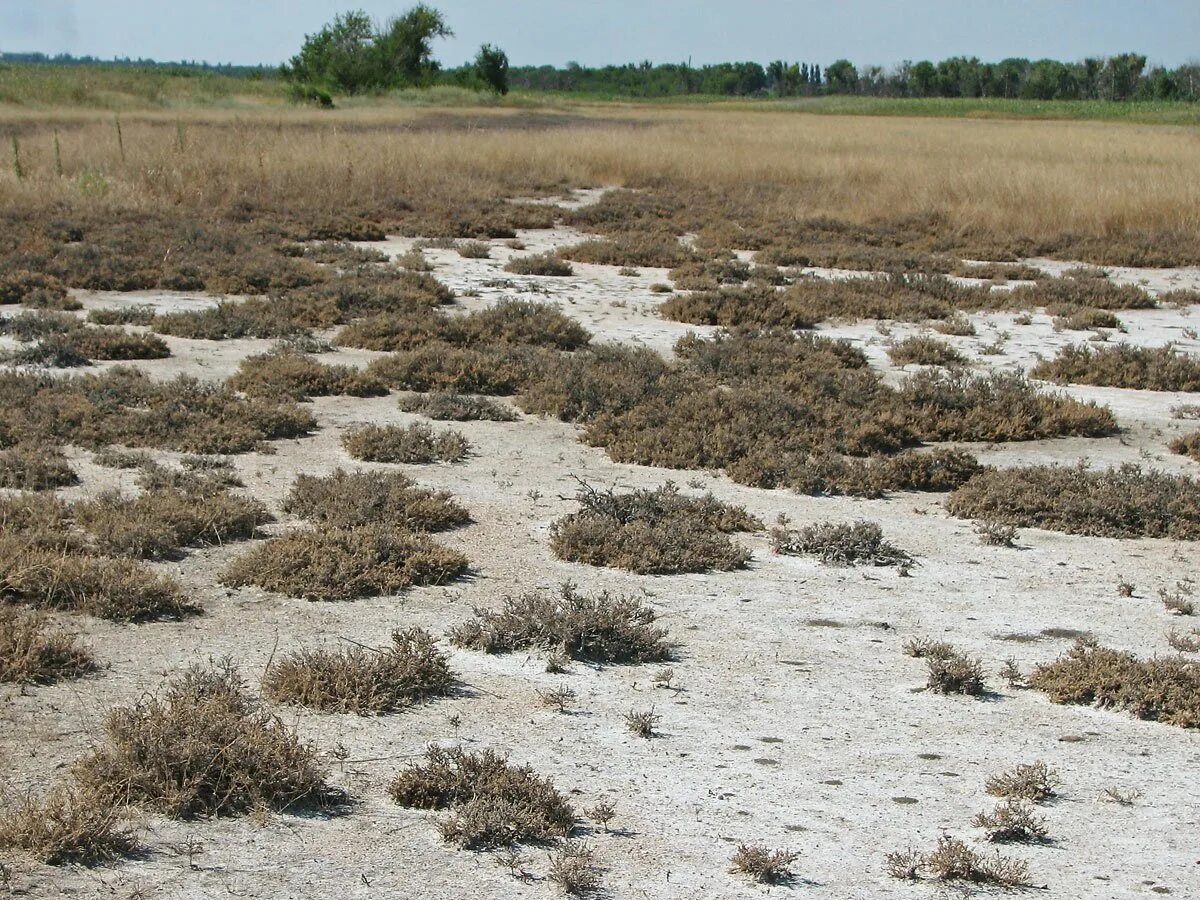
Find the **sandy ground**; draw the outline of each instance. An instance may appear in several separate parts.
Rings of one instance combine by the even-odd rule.
[[[645,597],[679,645],[672,690],[652,686],[657,667],[573,667],[567,675],[548,675],[540,658],[451,651],[462,693],[404,713],[375,719],[277,709],[282,718],[329,755],[332,779],[357,801],[349,815],[179,823],[147,816],[145,857],[100,869],[54,869],[15,861],[2,887],[16,896],[221,898],[550,897],[545,850],[529,849],[530,881],[517,881],[489,855],[444,846],[428,813],[397,808],[386,796],[387,781],[431,741],[499,748],[546,775],[582,809],[609,798],[618,808],[612,831],[583,832],[604,866],[605,895],[614,898],[742,898],[769,892],[727,873],[730,854],[741,841],[799,850],[797,884],[768,891],[840,898],[937,896],[934,887],[896,882],[883,873],[888,850],[931,847],[943,832],[978,841],[970,818],[993,803],[983,792],[986,776],[1039,758],[1059,770],[1062,796],[1044,808],[1053,843],[1005,850],[1030,862],[1034,881],[1062,898],[1200,897],[1199,734],[1103,711],[1051,705],[1040,693],[1008,688],[995,672],[1010,657],[1023,668],[1058,657],[1078,632],[1142,655],[1169,652],[1163,635],[1172,624],[1155,591],[1197,572],[1195,546],[1170,541],[1093,539],[1025,529],[1015,549],[982,546],[969,523],[947,516],[938,496],[899,494],[880,502],[806,497],[739,486],[722,475],[619,465],[578,442],[573,426],[524,416],[515,423],[461,423],[476,452],[461,465],[402,467],[423,484],[449,489],[471,510],[476,523],[440,538],[470,556],[474,574],[455,585],[342,604],[309,602],[215,584],[215,573],[245,545],[202,551],[170,565],[207,611],[187,622],[126,626],[69,618],[108,668],[94,679],[27,690],[0,687],[0,760],[7,790],[44,787],[98,738],[105,709],[155,689],[164,675],[182,666],[231,654],[254,689],[271,654],[348,639],[379,646],[395,627],[418,625],[438,633],[505,595],[572,581],[588,592],[604,589]],[[598,485],[657,486],[669,479],[740,504],[769,521],[784,513],[795,523],[869,518],[921,561],[908,579],[891,570],[840,569],[771,554],[764,535],[745,538],[755,557],[745,572],[650,578],[556,561],[546,546],[551,521],[572,509],[576,475]],[[576,264],[573,278],[525,278],[500,271],[512,251],[495,241],[491,260],[464,260],[452,250],[427,250],[436,272],[472,310],[509,295],[555,303],[604,340],[636,342],[664,351],[691,327],[658,319],[651,285],[667,279],[662,269],[621,277],[616,268]],[[1165,450],[1184,424],[1170,418],[1170,407],[1198,396],[1072,387],[1070,393],[1110,404],[1126,430],[1119,438],[973,447],[985,461],[1002,464],[1089,459],[1097,466],[1136,461],[1195,475],[1198,466]],[[411,422],[391,398],[323,398],[312,404],[321,429],[311,437],[234,459],[248,490],[276,510],[296,474],[359,466],[340,449],[339,433],[357,423]],[[978,336],[948,339],[984,367],[1023,367],[1086,334],[1055,331],[1047,315],[1017,326],[1009,314],[974,315]],[[984,659],[996,694],[983,701],[925,693],[923,664],[902,654],[901,643],[914,634],[949,640]],[[225,377],[267,341],[206,342],[167,338],[174,356],[141,365],[156,376]],[[1127,341],[1199,351],[1194,308],[1122,313]],[[921,328],[860,323],[821,330],[856,341],[887,373],[886,343]],[[171,310],[214,302],[195,295],[80,295],[87,307],[150,302]],[[65,493],[83,496],[132,479],[71,452],[84,484]],[[1164,288],[1200,284],[1195,269],[1165,273],[1122,270],[1113,276]],[[625,730],[625,713],[650,709],[661,715],[660,736],[644,741]],[[535,693],[564,683],[580,697],[570,715],[546,710]],[[560,229],[521,234],[529,253],[573,243],[579,234]],[[1131,807],[1101,802],[1109,787],[1140,792]],[[323,359],[364,363],[376,354],[342,350]],[[398,239],[376,247],[402,254],[412,242]],[[1133,598],[1117,596],[1122,578],[1136,586]]]

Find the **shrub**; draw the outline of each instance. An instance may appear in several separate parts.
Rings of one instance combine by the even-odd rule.
[[[547,841],[569,835],[575,827],[575,811],[548,779],[536,775],[530,768],[510,765],[506,758],[490,750],[475,753],[456,748],[432,746],[427,749],[423,763],[415,763],[398,773],[389,788],[390,795],[400,806],[423,809],[450,809],[452,813],[438,824],[444,840],[472,849],[509,846],[518,843]]]
[[[419,628],[393,631],[391,647],[380,650],[355,646],[340,650],[301,650],[273,663],[264,675],[262,686],[264,694],[270,700],[298,705],[329,712],[352,712],[361,715],[378,715],[407,707],[448,693],[455,681],[445,654],[438,651],[431,635]]]
[[[1028,866],[1025,862],[996,854],[990,857],[980,854],[961,840],[948,835],[941,835],[935,849],[928,853],[906,851],[888,854],[886,871],[894,877],[914,880],[925,875],[938,881],[993,885],[1006,888],[1029,885]]]
[[[91,653],[87,648],[80,646],[74,636],[54,626],[45,616],[15,609],[9,606],[0,606],[0,682],[27,684],[49,683],[64,678],[78,677],[94,670],[96,665]]]
[[[1128,711],[1138,718],[1158,721],[1186,728],[1200,728],[1200,672],[1195,665],[1180,657],[1166,657],[1141,660],[1130,653],[1104,648],[1081,640],[1061,659],[1036,667],[1029,677],[1030,685],[1045,692],[1053,702],[1091,705]]]
[[[581,896],[593,894],[600,889],[599,867],[595,863],[595,850],[581,842],[565,841],[558,853],[552,853],[550,857],[550,867],[546,878],[555,884],[567,896]]]
[[[469,259],[486,259],[490,257],[490,245],[484,242],[478,241],[465,241],[457,245],[457,251],[461,257]]]
[[[566,259],[585,263],[615,266],[674,268],[692,259],[695,255],[680,243],[672,233],[638,232],[613,236],[609,239],[591,239],[558,251],[558,255]]]
[[[131,334],[119,328],[99,327],[79,327],[67,333],[62,339],[68,349],[89,360],[129,360],[165,358],[170,356],[169,348],[161,338],[151,334]]]
[[[913,561],[912,556],[883,539],[882,530],[878,524],[861,520],[851,524],[827,522],[813,524],[797,530],[782,528],[774,528],[771,534],[773,551],[787,555],[802,555],[815,556],[825,563],[837,565],[859,565],[868,564],[877,566],[910,565]]]
[[[711,494],[696,498],[681,495],[672,483],[654,490],[640,490],[621,495],[583,485],[576,498],[583,508],[556,521],[551,527],[551,549],[559,558],[590,565],[622,568],[642,574],[672,574],[743,568],[752,554],[727,537],[730,532],[760,530],[762,524],[740,508],[719,502]]]
[[[956,313],[943,320],[934,323],[933,328],[939,333],[952,336],[974,336],[978,333],[972,321],[961,313]]]
[[[1054,322],[1055,327],[1066,330],[1093,330],[1105,328],[1111,329],[1124,330],[1121,320],[1111,311],[1088,308],[1074,309],[1068,308],[1062,310],[1062,314],[1055,317]]]
[[[954,491],[946,500],[947,508],[953,515],[1020,527],[1040,527],[1072,534],[1111,537],[1167,537],[1179,540],[1200,540],[1200,485],[1193,479],[1140,468],[1130,463],[1117,468],[1095,471],[1080,466],[1036,466],[1003,470],[988,469]]]
[[[817,320],[809,309],[799,304],[788,302],[787,297],[768,285],[755,285],[748,287],[726,288],[674,295],[659,306],[659,313],[667,319],[695,324],[733,328],[740,327],[803,329],[813,328]]]
[[[172,818],[238,815],[260,807],[285,810],[301,807],[326,807],[333,800],[333,792],[326,783],[316,753],[273,715],[256,707],[233,666],[193,667],[169,681],[161,695],[142,698],[130,707],[113,709],[105,723],[106,742],[76,764],[74,774],[81,786],[103,797],[147,806]]]
[[[62,454],[51,448],[21,445],[0,451],[0,488],[6,488],[30,491],[52,490],[77,484],[78,477]]]
[[[518,417],[511,409],[490,398],[449,393],[417,394],[400,397],[399,406],[403,411],[423,415],[436,420],[453,421],[483,420],[490,421],[514,421]]]
[[[436,432],[427,424],[415,423],[407,426],[381,426],[369,425],[347,432],[343,437],[343,446],[353,458],[372,462],[422,464],[438,462],[457,462],[466,458],[471,446],[463,434],[448,430]]]
[[[304,354],[281,347],[267,353],[248,357],[242,360],[238,370],[228,381],[229,387],[252,396],[280,397],[295,400],[306,400],[316,396],[345,395],[363,397],[385,395],[388,388],[376,377],[348,366],[324,364]]]
[[[989,546],[1014,547],[1018,532],[1015,526],[991,521],[982,521],[976,524],[975,530],[980,538],[980,542]]]
[[[757,882],[765,884],[778,884],[790,881],[795,877],[790,865],[800,856],[797,852],[773,849],[758,845],[748,845],[743,843],[739,845],[731,860],[731,872],[748,876]]]
[[[904,648],[908,655],[924,659],[928,668],[928,689],[940,694],[963,694],[971,696],[981,696],[986,690],[981,661],[970,657],[948,643],[917,638],[907,641]]]
[[[235,559],[220,579],[229,586],[255,585],[265,590],[305,599],[332,601],[395,594],[412,586],[444,584],[466,571],[468,564],[464,556],[435,543],[425,535],[397,530],[385,525],[373,524],[349,528],[322,527],[294,531],[269,540]]]
[[[1170,449],[1175,453],[1187,456],[1200,463],[1200,432],[1192,432],[1194,433],[1179,437],[1173,440],[1170,445]]]
[[[0,278],[0,304],[29,304],[32,299],[36,301],[40,296],[55,299],[66,297],[67,293],[65,285],[57,278],[51,275],[26,269],[17,269],[5,272]]]
[[[968,359],[953,347],[941,341],[925,336],[912,336],[895,344],[887,350],[888,355],[895,365],[916,364],[934,366],[948,366],[965,365]]]
[[[148,304],[137,304],[139,305],[91,309],[87,315],[87,320],[93,324],[109,326],[118,325],[133,325],[146,326],[152,324],[155,314],[155,306]]]
[[[964,484],[983,470],[976,457],[967,451],[954,448],[936,448],[930,452],[906,451],[890,457],[881,457],[872,464],[872,469],[878,469],[880,484],[890,489],[930,492],[944,492],[951,491]]]
[[[333,526],[346,527],[380,524],[416,531],[436,532],[460,526],[470,522],[469,512],[454,501],[450,493],[420,487],[400,472],[349,472],[339,469],[325,477],[299,474],[283,506],[285,511],[316,522]]]
[[[573,269],[570,263],[551,253],[544,253],[512,258],[504,267],[505,271],[520,275],[533,276],[548,276],[563,277],[573,275]]]
[[[535,649],[566,654],[571,658],[597,663],[639,663],[663,661],[671,658],[672,651],[664,630],[654,624],[657,618],[653,610],[631,597],[619,597],[603,592],[593,597],[582,596],[568,583],[557,594],[535,593],[505,597],[497,611],[477,609],[473,618],[451,629],[449,639],[457,646],[490,653],[505,653]]]
[[[52,789],[42,801],[30,794],[16,803],[0,817],[0,849],[25,851],[43,863],[56,866],[70,864],[92,865],[114,861],[133,853],[139,848],[139,842],[131,829],[123,825],[119,807],[69,785],[58,785]]]
[[[1013,800],[1022,800],[1040,803],[1055,796],[1059,778],[1056,770],[1050,769],[1042,760],[1033,763],[1017,765],[1012,771],[991,776],[986,780],[985,789],[990,795]]]
[[[1006,799],[991,812],[979,812],[972,821],[973,826],[987,829],[989,841],[996,843],[1031,843],[1043,841],[1046,837],[1047,831],[1045,820],[1034,813],[1032,807],[1026,801]]]
[[[1145,348],[1124,344],[1098,348],[1081,345],[1073,345],[1062,348],[1054,359],[1040,362],[1031,371],[1032,377],[1062,382],[1147,390],[1200,392],[1200,360],[1177,350],[1171,345],[1154,348]]]
[[[513,395],[536,375],[552,366],[557,356],[554,352],[517,345],[505,345],[460,347],[435,340],[416,349],[396,352],[373,361],[368,368],[369,373],[376,375],[391,387],[413,391],[442,391],[496,395]]]

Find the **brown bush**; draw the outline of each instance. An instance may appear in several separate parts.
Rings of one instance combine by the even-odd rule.
[[[1200,728],[1200,669],[1182,657],[1168,657],[1140,660],[1130,653],[1104,648],[1081,640],[1061,659],[1036,667],[1029,677],[1030,685],[1047,693],[1052,702],[1091,705],[1128,711],[1138,718],[1158,721],[1186,728]]]
[[[464,421],[477,420],[509,422],[517,420],[517,415],[510,408],[490,398],[450,393],[436,393],[432,394],[413,394],[401,397],[398,405],[404,411],[443,421]]]
[[[1173,440],[1170,445],[1170,449],[1175,453],[1187,456],[1200,463],[1200,432],[1193,432],[1193,433],[1179,437]]]
[[[24,312],[11,316],[0,317],[0,334],[8,335],[21,342],[28,342],[55,335],[62,335],[81,327],[78,318],[63,312],[48,311]]]
[[[964,355],[950,345],[927,336],[911,336],[895,344],[887,350],[888,355],[895,365],[915,364],[931,366],[954,366],[965,365],[968,361]]]
[[[615,266],[674,268],[692,259],[694,254],[681,244],[676,236],[670,233],[632,232],[616,235],[608,239],[593,239],[559,250],[557,255],[565,259],[585,263]]]
[[[504,267],[505,271],[520,275],[531,276],[546,276],[565,277],[573,274],[573,269],[569,262],[552,253],[548,252],[512,258]]]
[[[464,258],[471,259],[486,259],[490,257],[490,246],[488,243],[479,241],[466,241],[458,244],[456,248],[459,255]]]
[[[101,327],[79,327],[67,333],[62,340],[68,349],[90,360],[130,360],[167,358],[171,355],[166,342],[153,334],[134,334],[119,328]]]
[[[0,682],[27,684],[49,683],[64,678],[78,677],[96,669],[96,663],[90,651],[79,644],[73,635],[56,627],[43,615],[19,610],[8,606],[0,606]]]
[[[1073,345],[1062,348],[1054,359],[1041,361],[1030,372],[1033,377],[1064,383],[1073,383],[1147,390],[1200,392],[1200,360],[1177,350],[1171,345],[1154,348],[1145,348],[1124,344],[1098,348],[1081,345]]]
[[[592,597],[583,596],[567,583],[558,594],[536,593],[505,597],[497,611],[476,609],[474,617],[451,629],[448,636],[454,645],[488,653],[505,653],[535,649],[566,654],[570,658],[599,663],[642,663],[668,660],[673,655],[665,631],[654,624],[657,618],[653,610],[630,597],[613,596],[605,592]]]
[[[347,472],[339,468],[326,478],[299,474],[283,506],[285,511],[318,523],[340,527],[351,527],[378,524],[416,531],[437,532],[470,523],[470,514],[447,492],[418,487],[410,478],[398,472]]]
[[[366,371],[380,378],[391,387],[413,391],[436,391],[493,395],[512,395],[535,377],[554,367],[559,355],[553,351],[517,345],[498,344],[491,346],[462,347],[431,341],[416,349],[397,352],[373,361]]]
[[[1054,321],[1055,328],[1067,330],[1086,330],[1109,329],[1124,330],[1121,320],[1110,311],[1090,308],[1073,309],[1069,307],[1054,310],[1056,314]]]
[[[67,294],[66,288],[60,280],[44,273],[25,269],[9,270],[0,276],[0,305],[17,304],[31,304],[31,302],[64,299]]]
[[[913,558],[908,553],[882,539],[882,529],[875,523],[861,520],[851,524],[828,522],[813,524],[797,530],[776,527],[771,533],[773,552],[789,555],[815,556],[823,562],[835,565],[847,565],[904,566],[912,564]]]
[[[440,462],[457,462],[466,458],[471,446],[461,433],[449,430],[435,431],[426,423],[416,423],[406,426],[383,426],[367,425],[344,433],[342,444],[353,458],[371,462],[421,464]]]
[[[92,865],[110,862],[132,854],[140,847],[134,831],[123,823],[120,808],[96,796],[69,785],[57,785],[41,800],[30,794],[16,802],[0,816],[0,849],[22,851],[49,865]]]
[[[111,307],[88,310],[87,320],[93,324],[109,326],[118,325],[132,325],[147,326],[152,324],[155,316],[155,307],[150,304],[139,304],[131,306]]]
[[[948,835],[941,835],[935,849],[928,853],[905,851],[889,854],[887,860],[887,872],[894,877],[915,880],[925,875],[937,881],[993,885],[1004,888],[1024,886],[1030,884],[1028,864],[1023,861],[998,855],[985,856],[974,850],[963,841]]]
[[[988,794],[1011,800],[1020,800],[1040,803],[1054,797],[1060,780],[1057,771],[1049,768],[1044,762],[1038,761],[1033,763],[1017,765],[1012,771],[990,776],[985,785]]]
[[[235,669],[227,663],[206,668],[194,667],[169,681],[160,696],[147,696],[129,707],[113,709],[105,723],[106,741],[76,764],[73,774],[82,788],[112,801],[144,805],[173,818],[239,815],[261,807],[279,810],[327,807],[334,799],[334,791],[327,785],[315,751],[270,713],[256,708]]]
[[[664,318],[693,324],[728,327],[747,327],[805,329],[812,328],[817,321],[811,308],[768,285],[708,290],[692,293],[674,295],[659,306],[659,312]]]
[[[1010,308],[1032,309],[1066,305],[1103,310],[1153,309],[1157,304],[1154,297],[1142,288],[1135,285],[1120,285],[1103,278],[1088,278],[1066,277],[1064,278],[1040,278],[1035,284],[1018,286],[1010,294]]]
[[[1023,527],[1038,527],[1067,533],[1109,537],[1169,537],[1178,540],[1200,540],[1200,487],[1194,479],[1147,470],[1131,463],[1096,472],[1081,466],[1036,466],[1002,470],[987,469],[953,492],[945,501],[952,515]]]
[[[52,490],[77,484],[78,477],[63,455],[52,448],[26,445],[0,450],[0,488],[5,488],[30,491]]]
[[[576,499],[583,508],[556,521],[552,526],[550,547],[559,558],[591,565],[623,568],[642,574],[672,574],[743,568],[752,554],[728,538],[730,532],[759,530],[763,525],[742,508],[722,503],[710,494],[694,498],[682,495],[672,483],[654,490],[639,490],[623,495],[582,485]]]
[[[424,763],[415,763],[398,773],[388,789],[392,797],[401,806],[423,809],[450,809],[452,813],[438,824],[444,840],[472,849],[509,846],[518,843],[547,841],[567,836],[574,830],[576,818],[574,810],[548,779],[536,775],[530,768],[513,766],[503,757],[490,750],[475,753],[456,748],[432,746],[427,749]]]
[[[230,388],[252,396],[285,398],[303,401],[315,396],[346,395],[362,397],[385,395],[388,388],[376,377],[349,366],[324,364],[302,353],[282,347],[267,353],[247,357],[242,360],[238,370],[227,382]]]
[[[754,881],[764,884],[780,884],[789,882],[795,877],[791,867],[800,854],[796,852],[769,848],[757,845],[740,844],[731,859],[731,872],[750,876]]]
[[[992,812],[980,812],[972,820],[973,826],[987,829],[988,840],[994,843],[1036,843],[1045,840],[1047,833],[1046,821],[1034,813],[1032,807],[1023,801],[1010,799],[1000,802]]]
[[[349,528],[321,527],[290,532],[255,547],[233,561],[220,578],[222,583],[232,586],[255,585],[265,590],[311,600],[336,601],[395,594],[414,586],[445,584],[467,571],[468,563],[463,555],[435,543],[426,535],[398,530],[386,525],[373,524]]]
[[[391,648],[379,649],[356,646],[339,650],[300,650],[272,663],[263,678],[262,689],[268,699],[329,712],[350,712],[362,715],[380,715],[448,694],[455,682],[445,654],[437,650],[432,636],[419,628],[393,631]]]

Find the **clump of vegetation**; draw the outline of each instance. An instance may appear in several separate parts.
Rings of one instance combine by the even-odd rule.
[[[1170,449],[1175,453],[1186,456],[1200,463],[1200,432],[1192,432],[1194,433],[1179,437],[1173,440],[1170,445]]]
[[[1018,533],[1017,528],[1013,525],[990,521],[982,521],[976,524],[975,530],[983,544],[991,546],[1014,548]]]
[[[29,794],[11,806],[0,818],[0,848],[24,852],[49,865],[94,865],[110,862],[132,854],[140,847],[135,832],[123,823],[120,807],[68,784],[60,784],[51,789],[43,800]]]
[[[909,566],[914,561],[911,555],[883,539],[882,530],[878,524],[861,520],[854,523],[824,522],[806,526],[800,529],[774,528],[771,534],[773,551],[781,554],[814,556],[824,563],[838,565]]]
[[[459,255],[464,258],[471,259],[486,259],[490,257],[490,245],[481,241],[465,241],[458,244],[456,249]]]
[[[951,336],[974,336],[978,333],[976,328],[969,318],[961,313],[956,313],[944,319],[933,324],[933,328],[939,333]]]
[[[325,807],[334,794],[326,783],[315,749],[303,743],[273,715],[256,707],[234,668],[227,663],[208,667],[194,667],[169,681],[161,695],[142,698],[132,706],[113,710],[105,721],[105,743],[76,764],[73,775],[82,788],[112,801],[145,805],[172,818],[237,815],[259,808],[286,810],[301,807]]]
[[[153,305],[147,304],[93,309],[87,313],[87,320],[93,324],[109,326],[122,325],[133,325],[146,326],[152,324],[155,314],[155,309]]]
[[[301,650],[272,663],[263,678],[262,689],[268,699],[329,712],[349,712],[361,715],[380,715],[448,694],[455,681],[445,654],[437,650],[433,637],[421,629],[394,630],[391,647],[379,649],[356,646],[340,650]]]
[[[767,884],[778,884],[790,882],[795,876],[790,866],[800,857],[798,852],[774,849],[759,845],[748,845],[743,843],[738,846],[731,859],[731,872],[748,876],[758,883]]]
[[[1181,657],[1157,657],[1142,661],[1131,653],[1100,647],[1091,641],[1081,640],[1062,658],[1035,668],[1029,678],[1030,685],[1045,692],[1053,702],[1090,705],[1128,711],[1138,718],[1158,721],[1186,728],[1200,728],[1200,672],[1194,664]]]
[[[982,662],[969,656],[946,642],[916,639],[905,642],[905,652],[914,657],[924,659],[928,668],[927,689],[942,694],[961,694],[971,696],[980,696],[986,692]]]
[[[281,346],[267,353],[247,357],[241,361],[238,371],[227,381],[230,388],[252,396],[279,397],[303,401],[317,396],[344,395],[363,397],[387,394],[387,387],[376,377],[348,366],[324,364],[303,353]]]
[[[392,387],[412,391],[430,391],[495,395],[512,395],[537,375],[544,372],[557,362],[558,353],[550,349],[514,344],[475,345],[462,347],[434,340],[411,350],[399,351],[373,361],[367,369]]]
[[[1012,771],[990,776],[985,783],[985,789],[990,795],[1013,800],[1020,800],[1041,803],[1055,796],[1057,787],[1060,781],[1057,771],[1048,767],[1043,760],[1028,764],[1019,764]]]
[[[674,268],[694,259],[694,254],[680,243],[675,235],[668,232],[639,231],[615,235],[607,239],[591,239],[558,251],[558,255],[563,258],[579,262],[613,266]]]
[[[299,474],[283,506],[285,511],[324,525],[350,527],[378,524],[414,531],[435,532],[457,527],[470,522],[470,515],[449,493],[420,487],[400,472],[348,472],[339,468],[327,477]]]
[[[413,394],[401,397],[399,403],[400,408],[407,412],[423,415],[436,420],[447,421],[469,421],[474,420],[497,421],[514,421],[518,417],[510,408],[488,397],[474,396],[449,393],[436,393],[432,394]]]
[[[1066,307],[1054,319],[1055,329],[1084,331],[1088,330],[1107,329],[1124,330],[1121,320],[1111,311],[1088,308],[1078,308]]]
[[[1073,383],[1146,390],[1200,392],[1200,360],[1169,345],[1155,348],[1144,348],[1124,343],[1097,348],[1084,345],[1073,345],[1062,348],[1054,359],[1041,361],[1031,371],[1031,376],[1063,383]]]
[[[414,586],[444,584],[461,575],[469,565],[464,555],[435,543],[426,535],[398,530],[388,525],[371,524],[346,528],[324,526],[293,531],[260,544],[233,561],[221,577],[221,582],[231,586],[254,585],[262,589],[309,600],[336,601],[395,594]]]
[[[657,617],[653,610],[631,597],[612,596],[606,592],[590,597],[579,594],[572,585],[565,584],[557,594],[535,592],[504,598],[498,610],[477,609],[473,617],[450,630],[449,637],[454,645],[490,653],[506,653],[527,650],[541,650],[595,663],[642,663],[669,660],[673,654],[665,630],[655,625]]]
[[[83,675],[95,670],[96,664],[90,651],[79,644],[74,636],[56,626],[42,614],[25,611],[5,605],[0,607],[0,682],[24,684],[42,684]]]
[[[34,491],[50,490],[78,484],[78,477],[63,455],[53,448],[20,445],[0,450],[0,488]]]
[[[570,263],[555,254],[547,252],[512,258],[504,267],[505,271],[526,276],[544,276],[565,277],[573,274],[573,269]]]
[[[1011,798],[1003,801],[990,812],[979,812],[972,821],[973,826],[986,829],[988,840],[994,843],[1034,843],[1044,841],[1048,832],[1045,820],[1034,813],[1033,808],[1028,802]]]
[[[1095,472],[1082,465],[1070,467],[1050,465],[1001,470],[989,468],[953,492],[946,500],[947,509],[954,515],[1021,527],[1040,527],[1072,534],[1111,537],[1167,537],[1179,540],[1200,540],[1200,487],[1194,479],[1145,469],[1133,464]]]
[[[656,729],[661,720],[661,716],[652,709],[643,711],[631,710],[625,716],[626,727],[631,733],[648,740],[656,736]]]
[[[427,424],[415,423],[407,426],[381,426],[369,425],[347,432],[343,438],[343,446],[353,458],[371,462],[421,464],[440,462],[459,462],[467,456],[471,445],[462,434],[449,430],[436,432]]]
[[[551,528],[551,549],[561,559],[597,566],[622,568],[642,574],[672,574],[741,568],[750,560],[750,553],[727,536],[732,532],[760,530],[762,524],[742,508],[722,503],[710,494],[699,497],[683,496],[671,482],[658,489],[619,494],[612,490],[599,491],[585,484],[576,495],[582,509],[557,520]]]
[[[1029,865],[1023,861],[999,855],[986,856],[976,851],[960,839],[944,834],[933,851],[925,853],[910,850],[890,853],[887,858],[887,872],[894,877],[909,880],[915,880],[926,877],[943,882],[963,882],[1008,888],[1029,885]]]
[[[888,355],[895,365],[916,364],[934,366],[954,366],[965,365],[968,360],[962,353],[944,342],[925,336],[916,335],[905,339],[888,348]]]
[[[452,811],[438,823],[444,840],[471,849],[510,846],[517,843],[544,842],[568,836],[574,830],[576,818],[574,810],[548,779],[538,776],[528,767],[511,765],[506,758],[490,750],[475,753],[456,748],[431,746],[426,752],[424,761],[412,765],[398,773],[389,788],[390,796],[403,807]]]
[[[556,885],[567,896],[583,896],[595,893],[600,887],[600,870],[595,861],[595,852],[593,848],[579,841],[564,841],[558,852],[551,854],[547,879]]]

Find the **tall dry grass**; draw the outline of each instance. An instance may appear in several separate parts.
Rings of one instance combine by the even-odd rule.
[[[1090,122],[981,121],[820,116],[707,108],[684,110],[612,106],[559,113],[496,109],[464,111],[361,109],[322,113],[297,109],[244,112],[210,110],[122,115],[120,143],[112,115],[88,111],[0,111],[5,151],[16,134],[22,178],[9,157],[0,170],[0,204],[13,210],[63,203],[73,207],[220,210],[238,202],[298,214],[389,208],[402,199],[420,208],[464,205],[505,196],[603,184],[709,192],[756,204],[770,221],[827,216],[852,223],[938,214],[950,230],[1045,240],[1069,233],[1097,238],[1127,234],[1200,234],[1200,156],[1194,129]]]

